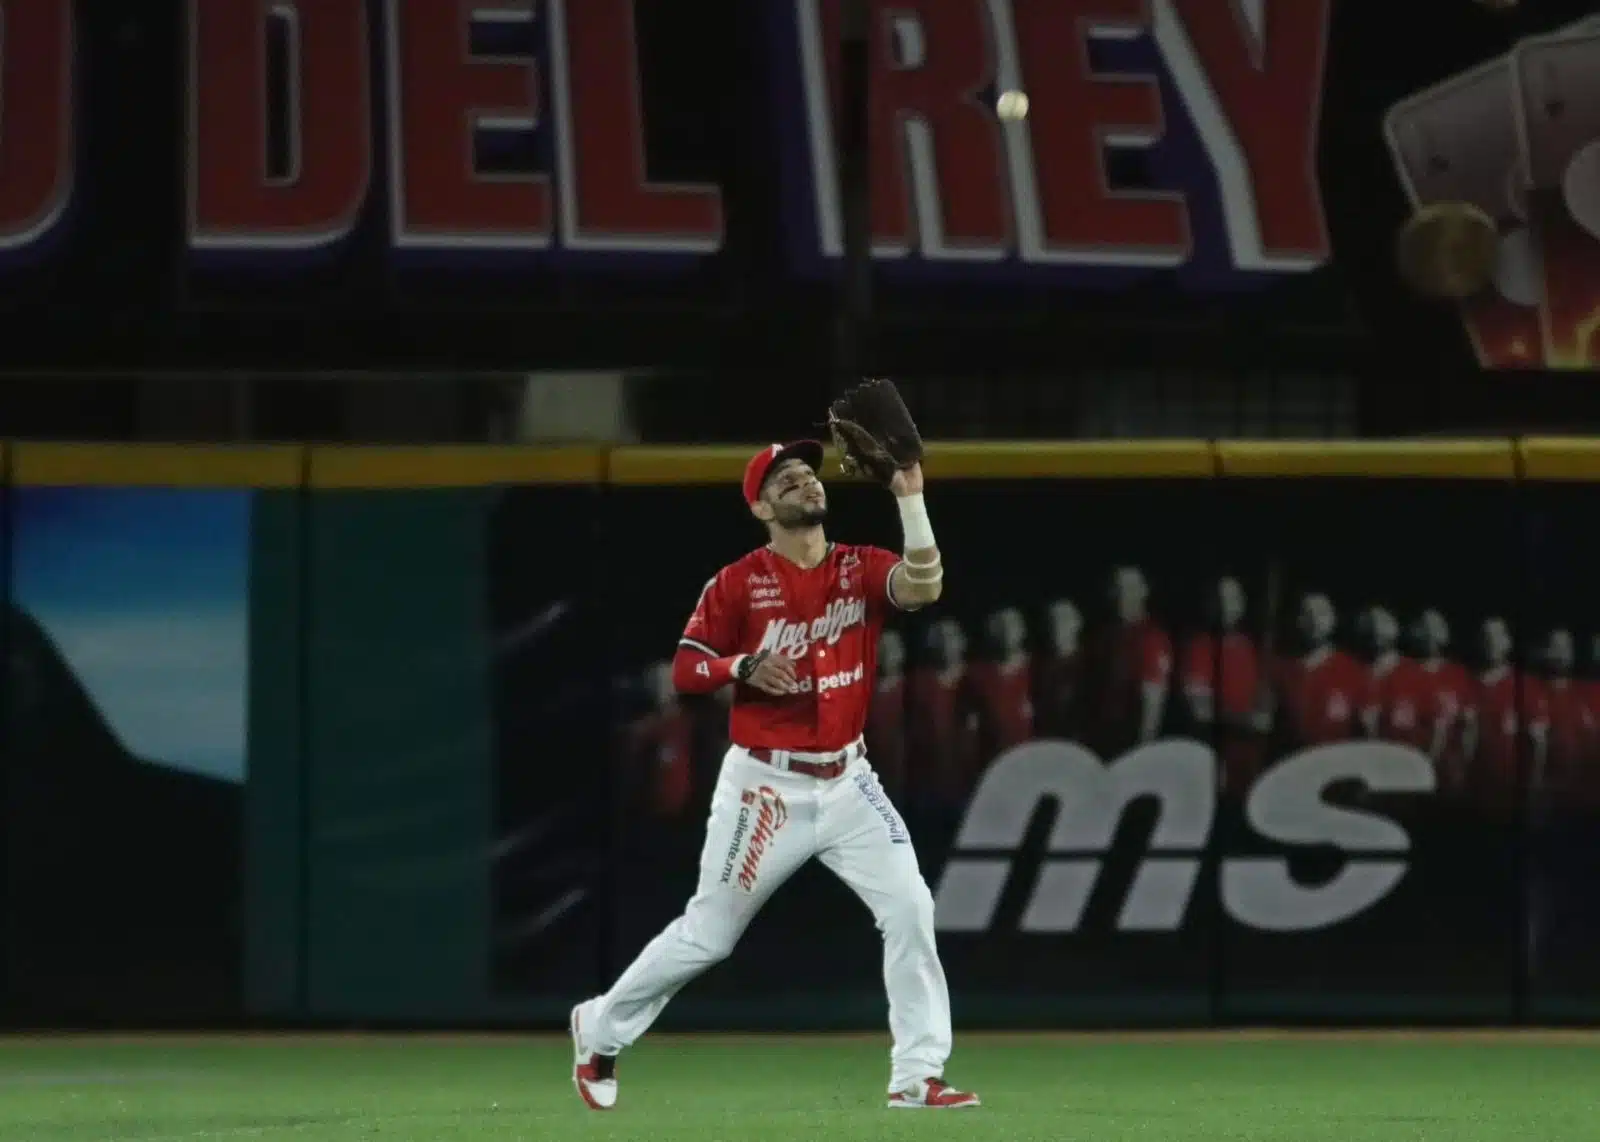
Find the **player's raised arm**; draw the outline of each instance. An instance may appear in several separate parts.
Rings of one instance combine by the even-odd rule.
[[[942,593],[942,557],[934,537],[923,494],[924,481],[920,464],[896,472],[890,482],[900,513],[903,532],[903,559],[890,573],[889,588],[893,601],[904,610],[917,609],[936,601]]]
[[[922,438],[893,381],[881,378],[864,381],[833,402],[828,415],[829,430],[840,453],[842,468],[848,473],[859,471],[890,488],[896,496],[904,533],[903,560],[893,568],[887,581],[891,601],[902,610],[913,610],[938,600],[942,591],[943,568],[923,497]]]

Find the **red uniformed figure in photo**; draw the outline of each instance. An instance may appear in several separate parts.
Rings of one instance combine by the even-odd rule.
[[[1224,788],[1245,789],[1259,773],[1265,757],[1264,733],[1268,725],[1263,706],[1262,677],[1256,643],[1241,627],[1247,608],[1247,599],[1240,581],[1228,576],[1218,580],[1207,603],[1207,628],[1192,638],[1185,647],[1180,681],[1187,710],[1197,732],[1215,741],[1221,763]]]
[[[1573,678],[1575,662],[1575,641],[1569,629],[1557,628],[1549,632],[1541,657],[1543,669],[1543,708],[1550,724],[1543,753],[1534,772],[1534,788],[1544,793],[1565,798],[1581,796],[1585,763],[1595,730],[1592,713],[1587,704],[1583,684]]]
[[[1412,656],[1402,661],[1404,681],[1395,685],[1402,693],[1413,694],[1417,712],[1418,732],[1416,738],[1405,737],[1434,760],[1441,790],[1460,794],[1467,786],[1466,727],[1477,684],[1468,670],[1445,654],[1450,642],[1449,624],[1437,609],[1425,609],[1409,627]],[[1391,726],[1399,719],[1389,718]]]
[[[974,768],[976,715],[971,706],[967,686],[966,635],[958,622],[945,617],[932,623],[926,630],[922,659],[910,674],[908,685],[908,742],[910,754],[916,758],[918,773],[911,779],[917,787],[930,786],[939,797],[952,804],[961,803],[969,789],[967,781]]]
[[[1416,663],[1399,652],[1399,621],[1383,606],[1371,606],[1363,613],[1358,625],[1360,648],[1366,659],[1368,683],[1359,714],[1361,730],[1367,737],[1410,746],[1425,753],[1431,740],[1431,726],[1426,724]]]
[[[895,630],[884,630],[879,639],[877,678],[870,702],[865,734],[867,750],[878,772],[891,791],[903,789],[905,780],[907,699],[905,673],[906,652],[902,636]]]
[[[1173,668],[1172,644],[1166,630],[1148,613],[1149,587],[1143,572],[1134,566],[1118,567],[1111,576],[1110,591],[1114,621],[1099,632],[1089,666],[1091,686],[1096,697],[1091,715],[1099,725],[1095,743],[1104,758],[1113,758],[1141,744],[1155,741],[1160,732]]]
[[[1006,608],[991,614],[986,624],[987,656],[970,664],[968,676],[978,718],[977,762],[979,773],[1004,751],[1033,738],[1032,680],[1025,621],[1020,609]]]
[[[666,818],[676,817],[684,810],[692,793],[693,779],[695,726],[693,716],[683,705],[673,684],[671,663],[662,661],[651,665],[644,674],[644,685],[654,707],[631,726],[629,751],[634,773],[642,775],[648,792],[648,800],[653,814]]]
[[[1082,640],[1083,623],[1080,611],[1069,599],[1058,599],[1048,606],[1046,618],[1046,651],[1035,661],[1033,673],[1035,688],[1034,700],[1035,732],[1038,737],[1062,740],[1081,740],[1083,735]]]
[[[1297,616],[1296,632],[1303,653],[1281,665],[1279,681],[1280,709],[1284,730],[1295,750],[1353,738],[1358,731],[1358,712],[1367,690],[1367,671],[1361,663],[1333,643],[1338,617],[1330,599],[1320,592],[1304,595]]]
[[[1541,687],[1528,687],[1511,662],[1514,643],[1508,623],[1502,617],[1489,617],[1480,628],[1480,648],[1483,668],[1478,677],[1468,725],[1472,792],[1481,805],[1497,816],[1509,817],[1521,814],[1520,775],[1523,741],[1544,736],[1549,724],[1544,719]],[[1527,708],[1530,721],[1525,721],[1523,701],[1531,698]]]

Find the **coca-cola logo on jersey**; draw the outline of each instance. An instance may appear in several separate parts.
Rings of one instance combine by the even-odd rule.
[[[823,615],[809,623],[781,618],[771,619],[764,633],[758,649],[782,654],[796,660],[803,658],[814,643],[822,642],[830,646],[838,643],[846,629],[864,624],[866,611],[864,600],[857,598],[831,600]]]

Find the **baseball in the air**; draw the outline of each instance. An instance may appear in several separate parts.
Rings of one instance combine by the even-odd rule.
[[[1007,90],[999,95],[996,104],[997,112],[1000,118],[1009,121],[1017,121],[1026,117],[1029,109],[1029,100],[1025,93],[1015,90]]]

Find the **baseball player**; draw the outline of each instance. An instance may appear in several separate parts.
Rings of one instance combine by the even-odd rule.
[[[734,686],[729,747],[713,792],[698,885],[683,914],[646,946],[606,993],[576,1005],[571,1014],[576,1090],[590,1108],[608,1109],[617,1102],[616,1056],[643,1035],[680,988],[727,956],[758,909],[803,863],[814,856],[844,881],[872,911],[882,935],[892,1048],[888,1105],[893,1108],[976,1107],[979,1098],[948,1085],[941,1076],[953,1042],[948,991],[935,943],[933,900],[901,817],[885,795],[862,745],[880,632],[891,610],[913,610],[934,602],[941,594],[942,566],[924,501],[921,465],[898,470],[890,481],[903,523],[904,557],[873,547],[829,543],[823,532],[828,503],[817,473],[824,455],[820,443],[805,441],[766,448],[749,460],[742,489],[749,511],[767,526],[770,542],[719,571],[706,585],[683,633],[673,667],[679,690],[703,693]]]
[[[869,708],[865,739],[876,769],[891,790],[902,790],[905,777],[906,734],[905,647],[902,636],[895,630],[884,630],[880,638],[878,649],[878,673]]]
[[[1358,642],[1367,667],[1367,688],[1359,710],[1360,727],[1366,738],[1407,743],[1422,748],[1426,737],[1411,671],[1413,663],[1399,652],[1399,622],[1388,608],[1374,605],[1367,608],[1358,619]]]
[[[1542,708],[1550,727],[1546,738],[1543,777],[1546,791],[1564,795],[1578,793],[1583,759],[1594,730],[1591,713],[1584,703],[1582,688],[1572,680],[1577,650],[1574,638],[1569,629],[1557,628],[1550,631],[1541,656],[1545,674],[1541,684]],[[1523,698],[1525,709],[1539,704],[1526,692]]]
[[[1486,810],[1501,817],[1521,812],[1518,796],[1519,743],[1525,731],[1532,747],[1531,757],[1536,767],[1541,759],[1549,721],[1542,712],[1542,692],[1532,685],[1524,695],[1524,683],[1531,680],[1513,665],[1514,640],[1508,622],[1501,616],[1490,616],[1480,627],[1480,647],[1484,669],[1479,676],[1466,729],[1476,792]],[[1521,709],[1524,696],[1529,699],[1527,712]]]
[[[1173,648],[1167,632],[1148,611],[1150,588],[1141,569],[1124,565],[1113,570],[1108,591],[1115,610],[1115,623],[1099,631],[1095,640],[1093,678],[1098,695],[1096,714],[1101,725],[1097,744],[1103,756],[1112,757],[1155,740],[1161,730],[1173,665]]]
[[[923,661],[911,671],[908,681],[908,728],[909,752],[918,759],[919,787],[945,806],[964,805],[976,759],[976,716],[971,707],[965,632],[955,619],[942,618],[930,624],[924,635]]]
[[[1076,605],[1068,599],[1058,599],[1049,605],[1046,618],[1047,652],[1042,655],[1035,674],[1036,693],[1035,697],[1036,733],[1041,737],[1074,740],[1082,735],[1081,639],[1083,628],[1082,616]]]
[[[1182,668],[1182,689],[1193,725],[1217,740],[1225,788],[1240,789],[1254,781],[1264,762],[1264,732],[1268,724],[1265,711],[1259,709],[1262,671],[1257,645],[1241,627],[1248,603],[1240,580],[1228,575],[1218,580],[1207,602],[1207,628],[1188,642]]]
[[[971,664],[969,676],[977,719],[977,751],[974,778],[1001,753],[1033,737],[1032,675],[1025,620],[1019,608],[1009,607],[993,612],[986,622],[989,655]]]
[[[692,713],[683,707],[672,684],[671,664],[658,661],[646,670],[644,680],[654,708],[634,723],[630,733],[630,754],[650,793],[651,810],[661,817],[675,817],[683,810],[692,793],[694,757],[694,726]]]
[[[1417,747],[1433,756],[1446,789],[1458,793],[1466,787],[1466,764],[1463,743],[1464,726],[1470,707],[1474,684],[1467,669],[1445,655],[1451,640],[1449,623],[1437,609],[1430,608],[1423,611],[1412,624],[1409,633],[1421,706],[1421,724],[1428,731]]]
[[[1303,654],[1281,666],[1279,681],[1285,729],[1295,748],[1305,748],[1353,738],[1358,709],[1368,688],[1366,667],[1333,643],[1338,617],[1332,602],[1325,594],[1314,592],[1303,595],[1296,621]]]

